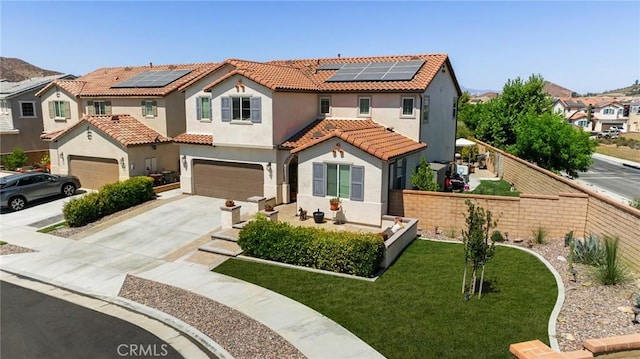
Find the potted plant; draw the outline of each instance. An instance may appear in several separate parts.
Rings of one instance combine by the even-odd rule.
[[[230,199],[227,199],[225,203],[225,206],[228,207],[234,207],[235,205],[234,201]]]
[[[330,210],[335,211],[339,210],[340,206],[340,199],[336,197],[329,199],[330,206]]]
[[[270,203],[266,203],[264,209],[266,212],[270,212],[274,211],[274,208]]]

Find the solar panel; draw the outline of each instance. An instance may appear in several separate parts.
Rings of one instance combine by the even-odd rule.
[[[381,62],[346,64],[337,70],[335,74],[325,81],[327,82],[345,82],[368,81],[404,81],[412,79],[425,62],[422,60],[409,60],[411,61],[393,62]]]
[[[112,88],[147,88],[164,87],[193,71],[189,69],[182,69],[180,70],[169,70],[147,71],[137,74],[132,77],[112,86]]]

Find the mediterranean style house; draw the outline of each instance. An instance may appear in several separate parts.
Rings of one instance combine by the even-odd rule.
[[[48,84],[36,94],[41,102],[42,123],[44,130],[42,137],[49,145],[52,173],[78,175],[84,188],[97,189],[103,185],[135,176],[164,171],[179,171],[178,147],[170,138],[186,131],[184,90],[208,75],[217,68],[219,64],[191,64],[150,66],[102,68],[73,80],[58,79]]]
[[[564,98],[555,100],[553,106],[554,111],[565,116],[570,123],[585,131],[590,131],[599,132],[608,129],[613,126],[617,126],[623,128],[626,132],[629,128],[628,124],[629,116],[624,116],[624,106],[625,104],[611,98],[586,98]],[[587,114],[590,105],[592,112],[590,120],[588,114]]]
[[[4,155],[11,152],[15,148],[20,148],[28,154],[33,153],[39,155],[48,151],[48,144],[40,138],[43,130],[43,119],[40,100],[35,94],[53,80],[62,79],[74,79],[74,75],[54,75],[50,76],[32,78],[18,82],[0,81],[0,154]],[[32,160],[40,160],[39,157]]]
[[[311,212],[317,209],[329,213],[329,198],[340,198],[340,217],[351,222],[379,225],[383,214],[387,214],[388,190],[410,188],[409,177],[423,155],[431,162],[447,163],[454,158],[457,108],[457,100],[461,92],[447,54],[425,54],[420,55],[289,60],[260,62],[230,59],[220,64],[208,75],[183,88],[185,103],[186,130],[172,139],[179,145],[181,186],[184,193],[243,200],[254,196],[274,197],[278,204],[297,201],[297,205]]]

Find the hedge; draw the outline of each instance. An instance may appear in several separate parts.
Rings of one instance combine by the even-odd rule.
[[[152,178],[144,176],[139,176],[120,182],[105,185],[97,192],[91,193],[81,197],[72,199],[63,205],[63,214],[67,224],[71,227],[79,227],[95,221],[105,216],[136,205],[154,198],[153,185],[154,182]]]
[[[239,234],[238,244],[243,250],[245,255],[296,265],[368,277],[374,276],[384,257],[384,242],[378,234],[329,231],[310,227],[297,227],[285,222],[278,222],[267,220],[265,216],[259,214],[255,219],[243,227]]]

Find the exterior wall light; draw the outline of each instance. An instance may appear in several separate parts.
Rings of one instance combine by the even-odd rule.
[[[120,162],[122,168],[124,169],[125,167],[125,161],[124,157],[121,157]]]

